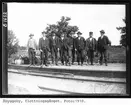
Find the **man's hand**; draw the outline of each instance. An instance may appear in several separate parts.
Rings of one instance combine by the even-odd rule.
[[[41,50],[40,48],[40,52],[44,52]]]
[[[77,49],[74,50],[77,51]]]
[[[59,52],[59,47],[58,50]]]

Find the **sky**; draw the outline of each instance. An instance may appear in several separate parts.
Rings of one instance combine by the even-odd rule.
[[[41,34],[42,30],[43,32],[47,26],[47,24],[56,24],[57,20],[58,22],[62,16],[70,17],[71,19],[69,23],[69,24],[74,26],[75,25],[79,27],[79,31],[82,32],[82,35],[85,39],[89,37],[89,32],[93,30],[93,35],[97,40],[100,35],[100,30],[105,30],[105,36],[106,34],[112,43],[112,45],[119,45],[120,43],[120,31],[117,30],[116,27],[123,26],[125,26],[125,23],[121,20],[125,18],[126,9],[125,5],[118,5],[112,4],[114,5],[104,4],[99,5],[97,4],[68,4],[52,3],[54,4],[48,3],[8,3],[8,30],[12,30],[19,41],[19,45],[22,46],[26,46],[29,38],[29,34],[33,32],[34,36],[38,44],[39,39],[42,35]]]

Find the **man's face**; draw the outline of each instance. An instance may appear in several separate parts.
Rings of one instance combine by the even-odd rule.
[[[74,34],[73,37],[77,37],[77,34]]]
[[[45,36],[44,32],[43,34],[42,34],[44,38]]]
[[[91,39],[93,36],[92,32],[89,36],[90,36]]]
[[[53,33],[53,37],[55,37],[55,33]]]
[[[31,40],[33,37],[34,36],[30,36]]]
[[[78,38],[79,37],[82,35],[78,34]]]
[[[105,34],[101,32],[101,34],[100,32],[101,36]]]
[[[74,36],[74,32],[71,32],[70,35],[72,38]]]
[[[63,35],[62,33],[61,38],[64,38],[64,34]]]

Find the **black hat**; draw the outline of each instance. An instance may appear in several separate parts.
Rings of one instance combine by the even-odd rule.
[[[93,32],[89,32],[89,34],[93,34]]]
[[[80,35],[82,34],[79,30],[79,32],[76,33]]]
[[[105,31],[103,30],[99,31],[102,33],[105,33]]]
[[[41,33],[44,34],[46,32],[44,31]]]
[[[35,36],[32,34],[30,34],[29,37],[31,36]]]

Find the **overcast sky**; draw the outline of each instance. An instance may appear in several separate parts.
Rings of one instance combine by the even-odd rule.
[[[25,46],[29,37],[29,34],[32,33],[36,36],[34,36],[38,44],[38,41],[41,36],[41,32],[46,29],[47,24],[54,24],[58,21],[59,21],[62,16],[70,17],[71,18],[70,25],[74,25],[78,26],[80,31],[84,34],[81,35],[85,38],[89,38],[89,31],[93,31],[94,35],[94,36],[97,40],[100,35],[100,31],[101,29],[105,30],[105,34],[108,36],[112,43],[112,45],[119,45],[120,37],[120,33],[116,28],[116,27],[121,26],[125,26],[124,22],[121,20],[126,17],[125,16],[125,5],[109,5],[81,4],[60,4],[56,3],[52,4],[46,3],[8,3],[8,29],[13,31],[16,36],[19,40],[19,44],[22,46]]]

